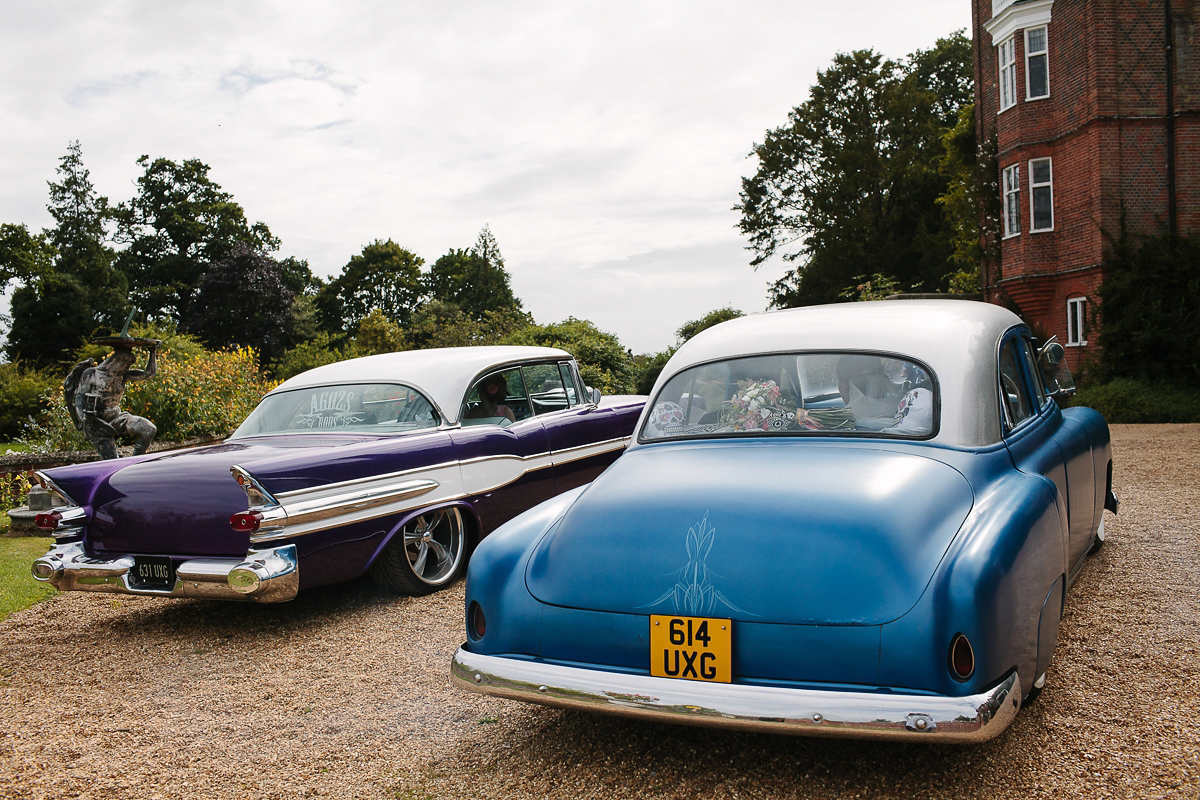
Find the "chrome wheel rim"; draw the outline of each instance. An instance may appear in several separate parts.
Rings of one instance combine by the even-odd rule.
[[[446,582],[455,575],[464,551],[464,533],[460,512],[455,507],[426,513],[410,521],[403,529],[404,549],[409,566],[416,578],[428,585],[436,585]]]

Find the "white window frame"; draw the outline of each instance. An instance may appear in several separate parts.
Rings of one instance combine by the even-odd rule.
[[[1011,108],[1016,105],[1015,44],[1015,34],[1000,42],[997,46],[998,79],[999,97],[999,113]]]
[[[1026,101],[1045,99],[1050,96],[1050,87],[1048,53],[1048,26],[1040,26],[1024,30],[1026,94]],[[1045,67],[1046,89],[1045,94],[1033,95],[1031,87],[1031,76],[1033,72],[1032,61],[1038,57],[1044,60]],[[1039,31],[1042,33],[1044,43],[1041,50],[1032,50],[1030,43],[1031,34]]]
[[[1001,187],[1002,191],[1002,221],[1003,229],[1002,238],[1009,238],[1021,235],[1020,206],[1020,163],[1002,169]]]
[[[1028,163],[1029,179],[1030,225],[1030,233],[1036,233],[1054,231],[1053,171],[1052,157],[1044,158],[1030,159]],[[1035,204],[1037,195],[1043,190],[1049,192],[1050,221],[1048,226],[1037,227],[1037,218],[1035,212]],[[1050,179],[1043,182],[1036,182],[1034,178],[1035,163],[1046,162],[1049,169]]]
[[[1067,299],[1067,346],[1087,346],[1087,341],[1085,337],[1086,307],[1087,297],[1076,297]]]

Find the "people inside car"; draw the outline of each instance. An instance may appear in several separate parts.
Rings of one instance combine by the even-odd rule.
[[[486,377],[479,382],[476,387],[480,399],[478,405],[469,408],[465,416],[470,419],[480,419],[499,418],[506,419],[510,422],[515,422],[515,413],[504,403],[508,395],[508,386],[502,374],[493,374]]]
[[[898,406],[904,395],[904,387],[893,382],[886,370],[883,360],[877,356],[849,354],[840,358],[837,368],[838,389],[846,406],[852,409],[861,429],[864,420],[871,419],[886,420],[889,425],[897,413]]]

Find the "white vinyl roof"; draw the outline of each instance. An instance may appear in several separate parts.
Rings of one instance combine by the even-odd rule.
[[[476,347],[443,348],[397,352],[351,359],[315,368],[288,379],[273,390],[271,394],[302,388],[351,383],[403,383],[421,392],[433,402],[446,424],[457,424],[463,398],[478,378],[493,371],[528,362],[574,360],[570,354],[558,348],[514,346],[480,346]]]
[[[665,366],[650,396],[655,397],[666,380],[696,364],[747,355],[795,351],[870,351],[900,355],[926,363],[934,373],[940,390],[940,428],[932,441],[965,447],[989,445],[1001,439],[997,366],[998,344],[1005,331],[1023,323],[1017,315],[994,304],[963,300],[919,300],[914,299],[847,303],[807,307],[747,316],[722,323],[701,332],[681,346]]]

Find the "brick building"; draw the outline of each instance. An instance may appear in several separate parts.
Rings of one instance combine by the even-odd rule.
[[[1001,197],[1000,263],[986,266],[981,281],[988,301],[1014,304],[1033,325],[1067,345],[1069,363],[1073,368],[1097,345],[1092,330],[1108,237],[1120,235],[1122,212],[1132,233],[1200,233],[1200,57],[1196,51],[1197,0],[972,0],[977,132],[981,142],[996,135]]]

